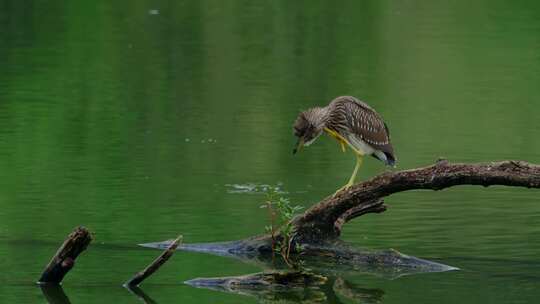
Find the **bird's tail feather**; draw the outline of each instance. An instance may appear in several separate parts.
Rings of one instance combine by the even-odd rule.
[[[386,153],[383,154],[386,156],[386,160],[385,161],[386,165],[390,166],[395,167],[396,165],[397,160],[393,154],[384,152]]]
[[[395,167],[397,161],[394,155],[390,153],[381,151],[375,151],[375,153],[371,155],[383,162],[387,165],[390,166]]]

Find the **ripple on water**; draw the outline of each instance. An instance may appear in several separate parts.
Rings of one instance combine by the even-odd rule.
[[[288,191],[283,190],[281,182],[276,185],[272,185],[257,183],[245,183],[243,184],[224,184],[227,188],[227,193],[236,194],[240,193],[253,194],[266,194],[269,190],[273,189],[276,193],[281,194],[288,194]]]

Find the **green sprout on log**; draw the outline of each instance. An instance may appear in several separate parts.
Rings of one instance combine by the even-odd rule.
[[[292,268],[297,268],[297,264],[291,262],[290,255],[293,244],[294,236],[293,226],[291,221],[302,207],[292,205],[289,199],[282,196],[279,187],[275,187],[269,186],[266,190],[266,199],[261,208],[267,208],[270,220],[270,225],[265,227],[266,232],[271,235],[272,245],[272,259],[275,260],[275,253],[279,254],[287,265]],[[300,253],[301,249],[298,245],[294,249]]]

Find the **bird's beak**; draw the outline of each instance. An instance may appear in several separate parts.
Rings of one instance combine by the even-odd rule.
[[[304,139],[301,137],[300,137],[297,142],[294,149],[293,150],[293,154],[295,154],[300,151],[301,151],[304,145]]]

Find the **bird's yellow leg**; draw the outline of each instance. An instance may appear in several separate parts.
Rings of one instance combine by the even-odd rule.
[[[346,153],[344,152],[346,152],[346,147],[344,142],[342,141],[340,141],[342,152]]]
[[[336,132],[335,131],[325,127],[324,129],[328,134],[339,142],[342,150],[344,152],[346,152],[346,145],[350,145],[349,144],[346,139]]]
[[[356,164],[352,174],[347,184],[337,190],[334,194],[334,196],[341,191],[349,188],[353,185],[357,174],[363,162],[363,155],[359,153],[355,153],[357,157]]]
[[[356,164],[351,177],[346,185],[348,187],[352,186],[354,183],[357,173],[363,162],[363,156],[359,154],[356,154],[357,158]]]

